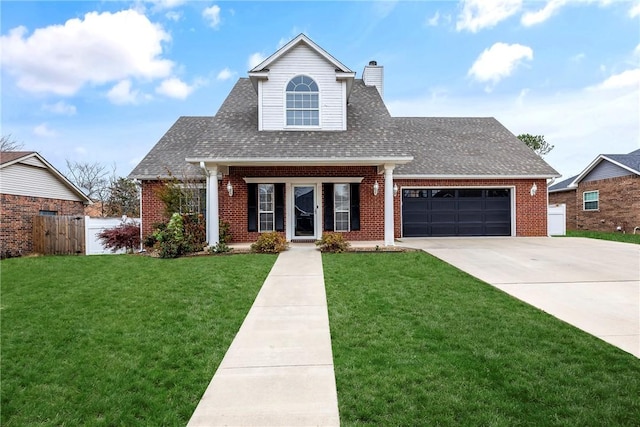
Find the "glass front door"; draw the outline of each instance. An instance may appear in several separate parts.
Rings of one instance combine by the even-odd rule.
[[[316,238],[315,225],[315,209],[316,205],[315,198],[315,186],[305,185],[294,186],[294,237],[299,238]]]

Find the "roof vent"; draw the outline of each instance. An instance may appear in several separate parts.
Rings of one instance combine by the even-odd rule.
[[[373,60],[369,62],[369,65],[372,66],[377,66],[377,61]]]

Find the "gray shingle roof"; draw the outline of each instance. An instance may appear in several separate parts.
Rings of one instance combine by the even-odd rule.
[[[571,188],[567,187],[579,176],[575,175],[562,181],[556,183],[549,187],[548,190],[550,192],[558,192],[562,191],[575,190],[575,188]]]
[[[602,155],[627,167],[637,172],[635,173],[640,173],[640,149],[639,149],[627,154],[608,154]]]
[[[385,159],[413,157],[413,161],[396,168],[396,175],[467,176],[558,176],[557,172],[493,118],[457,118],[391,117],[376,88],[364,85],[361,79],[355,81],[348,106],[346,131],[258,131],[257,96],[248,78],[240,78],[214,117],[181,117],[131,173],[131,177],[151,179],[158,176],[165,176],[168,168],[178,177],[180,173],[199,174],[198,168],[186,164],[184,158],[231,159],[350,159],[373,158]]]

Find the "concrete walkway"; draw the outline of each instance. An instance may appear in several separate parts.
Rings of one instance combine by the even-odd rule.
[[[321,255],[313,244],[296,244],[279,256],[241,327],[204,394],[187,426],[339,426],[338,404],[331,346],[328,314]]]

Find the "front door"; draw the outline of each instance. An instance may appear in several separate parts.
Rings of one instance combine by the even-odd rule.
[[[293,211],[294,229],[294,233],[293,238],[298,239],[316,239],[315,218],[316,203],[315,196],[315,185],[293,185],[294,201]]]

